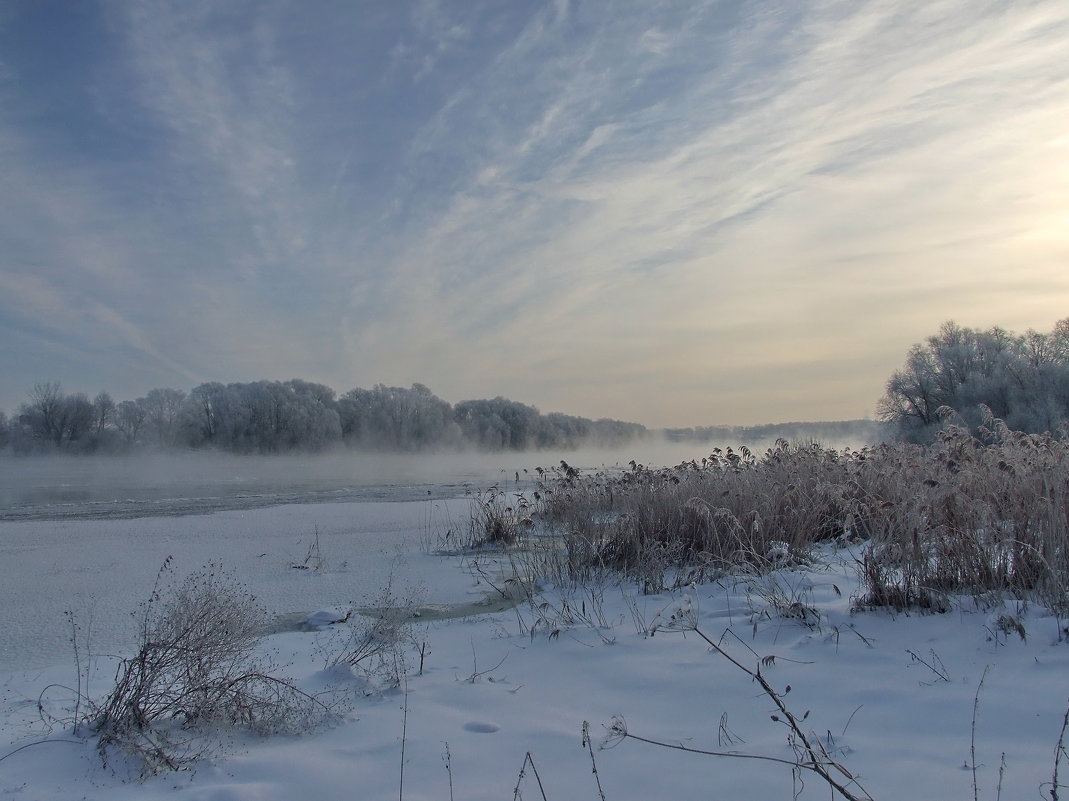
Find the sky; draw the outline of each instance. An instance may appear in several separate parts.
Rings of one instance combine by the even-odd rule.
[[[205,381],[312,380],[337,389],[422,383],[450,402],[501,395],[552,411],[636,421],[652,427],[848,419],[868,416],[909,349],[951,319],[966,327],[1048,331],[1069,312],[1069,9],[1064,0],[811,0],[652,2],[648,0],[329,0],[277,2],[230,0],[37,0],[0,3],[0,404],[11,414],[39,381],[60,381],[64,390],[132,399],[157,386],[188,390]]]

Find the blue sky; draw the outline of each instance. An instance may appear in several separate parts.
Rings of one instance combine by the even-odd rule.
[[[66,390],[133,398],[153,387],[300,377],[336,388],[421,382],[449,401],[503,395],[555,411],[666,426],[855,418],[872,414],[887,378],[910,348],[950,318],[965,326],[1049,330],[1069,309],[1069,3],[1024,0],[739,2],[441,0],[244,2],[217,0],[32,1],[0,4],[0,409],[14,411],[37,381],[59,380]]]

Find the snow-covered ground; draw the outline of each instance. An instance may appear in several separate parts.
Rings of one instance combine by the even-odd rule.
[[[760,670],[811,734],[877,799],[974,798],[1005,799],[1047,798],[1069,691],[1069,651],[1060,620],[1037,608],[976,609],[968,600],[949,614],[851,613],[857,580],[851,551],[826,551],[817,563],[755,581],[721,582],[650,597],[616,585],[570,597],[574,606],[607,625],[550,626],[531,636],[532,608],[412,624],[424,655],[409,651],[406,688],[373,693],[358,679],[324,668],[331,632],[285,631],[264,641],[284,673],[312,692],[331,688],[349,707],[335,726],[297,736],[261,738],[235,733],[224,750],[190,770],[139,780],[102,766],[92,744],[59,729],[46,733],[38,713],[38,698],[46,685],[77,683],[64,611],[73,610],[97,658],[90,693],[105,693],[115,665],[106,655],[130,654],[133,624],[129,615],[149,592],[162,559],[172,554],[178,575],[215,559],[232,569],[275,615],[370,602],[391,576],[395,593],[428,604],[479,600],[489,591],[458,558],[432,555],[422,547],[438,530],[465,522],[468,500],[297,505],[169,518],[0,523],[0,793],[13,799],[111,799],[215,801],[265,801],[269,799],[499,799],[520,796],[551,801],[599,798],[599,780],[606,799],[785,799],[799,789],[789,766],[770,761],[698,755],[626,739],[600,749],[613,720],[624,720],[631,735],[694,748],[793,759],[787,730],[771,700],[752,679],[692,632],[640,631],[681,612],[743,665]],[[768,604],[776,596],[820,613],[806,622],[778,615]],[[45,694],[46,710],[61,716],[74,699],[55,686]],[[303,561],[318,529],[321,570],[296,570],[290,565]],[[830,798],[829,787],[807,772],[800,798]],[[1002,614],[1016,615],[1028,639],[997,621]],[[594,743],[595,773],[581,734],[586,720]],[[554,587],[545,587],[546,614],[561,604]]]

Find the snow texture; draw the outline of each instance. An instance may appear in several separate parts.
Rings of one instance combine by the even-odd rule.
[[[1001,798],[1047,798],[1069,687],[1069,653],[1062,620],[1035,606],[977,609],[966,599],[948,615],[850,611],[856,588],[855,551],[825,551],[813,566],[778,571],[778,587],[820,614],[818,620],[783,617],[767,605],[769,580],[725,581],[647,597],[628,585],[603,587],[605,628],[572,625],[530,636],[531,607],[455,619],[415,620],[404,686],[378,690],[346,669],[324,668],[331,633],[295,626],[266,637],[263,648],[308,692],[330,690],[345,702],[338,725],[296,737],[257,738],[235,730],[220,751],[191,770],[134,781],[122,766],[102,767],[90,739],[41,725],[37,701],[58,718],[72,711],[75,673],[63,611],[70,607],[84,629],[83,661],[92,655],[91,696],[106,693],[117,655],[129,654],[131,612],[148,592],[163,557],[173,553],[179,574],[216,559],[232,569],[274,613],[317,623],[367,601],[391,578],[394,594],[433,604],[465,603],[486,593],[460,559],[425,552],[428,518],[461,517],[468,506],[458,502],[289,506],[176,518],[0,524],[0,614],[4,634],[0,692],[0,792],[16,800],[259,801],[278,799],[498,799],[512,797],[528,752],[550,800],[598,799],[597,780],[610,801],[711,797],[777,801],[792,797],[827,799],[830,789],[810,773],[799,786],[789,767],[764,761],[703,756],[607,736],[615,719],[634,735],[693,748],[792,758],[785,728],[772,702],[751,679],[691,631],[671,631],[681,617],[769,680],[811,734],[879,800],[973,797]],[[302,559],[316,527],[325,568],[298,572],[288,565]],[[529,765],[520,782],[521,798],[542,797]],[[590,724],[597,775],[581,738],[584,720]],[[545,586],[545,600],[559,602],[558,590]]]

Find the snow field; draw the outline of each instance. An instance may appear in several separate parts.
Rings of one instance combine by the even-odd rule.
[[[691,632],[637,633],[627,595],[648,625],[689,604],[700,630],[749,667],[775,656],[762,671],[796,715],[810,711],[805,724],[876,799],[972,798],[973,706],[982,676],[974,728],[977,796],[995,799],[1003,752],[1002,798],[1040,797],[1052,774],[1056,744],[1069,693],[1069,644],[1062,641],[1062,621],[1037,608],[976,609],[966,598],[948,615],[850,612],[857,584],[852,552],[825,551],[812,567],[781,571],[775,579],[820,614],[820,622],[808,626],[766,608],[757,582],[725,581],[652,596],[636,595],[633,587],[605,588],[606,630],[567,626],[555,637],[521,631],[532,621],[528,607],[463,619],[415,622],[415,641],[426,644],[424,672],[417,676],[418,654],[409,651],[407,687],[377,691],[351,673],[323,667],[331,632],[283,632],[263,642],[284,673],[309,691],[331,690],[346,709],[337,725],[297,737],[258,738],[230,731],[227,747],[192,771],[132,781],[121,770],[101,767],[91,742],[34,744],[0,761],[0,789],[18,799],[261,801],[268,799],[449,799],[446,744],[455,799],[509,798],[528,751],[550,800],[599,798],[580,732],[587,720],[597,747],[615,715],[625,720],[630,734],[691,747],[791,759],[786,727],[769,719],[777,710],[758,685]],[[41,544],[21,550],[23,565],[61,559],[62,541],[95,544],[63,564],[84,564],[100,584],[111,564],[128,565],[113,603],[137,604],[141,581],[150,587],[164,543],[148,547],[146,532],[184,546],[175,559],[201,556],[208,543],[225,540],[229,566],[274,608],[313,610],[339,602],[339,585],[357,580],[356,571],[317,575],[285,567],[286,549],[303,557],[291,534],[311,529],[307,515],[317,516],[324,555],[341,552],[343,523],[379,546],[385,531],[404,545],[401,553],[374,546],[359,565],[361,588],[391,574],[400,586],[417,588],[427,602],[468,600],[484,592],[458,560],[419,552],[424,504],[360,504],[348,509],[281,507],[248,513],[108,524],[109,536],[86,520],[48,538],[45,525],[31,531]],[[607,799],[738,798],[783,800],[795,790],[789,767],[764,761],[694,755],[627,740],[593,754]],[[41,737],[36,701],[45,684],[74,682],[70,656],[59,651],[53,657],[27,652],[24,665],[7,653],[0,691],[0,757]],[[45,640],[63,627],[61,603],[24,604],[20,639],[32,650],[34,632]],[[998,614],[1019,614],[1028,640],[996,628]],[[829,798],[829,790],[815,774],[805,774],[802,798]],[[105,692],[114,667],[100,658],[91,688]],[[529,767],[520,788],[522,798],[542,797]],[[57,713],[70,700],[54,689],[48,704]],[[403,791],[400,781],[403,730],[405,759]],[[257,555],[271,548],[272,569]],[[70,732],[53,731],[54,740],[71,740]]]

